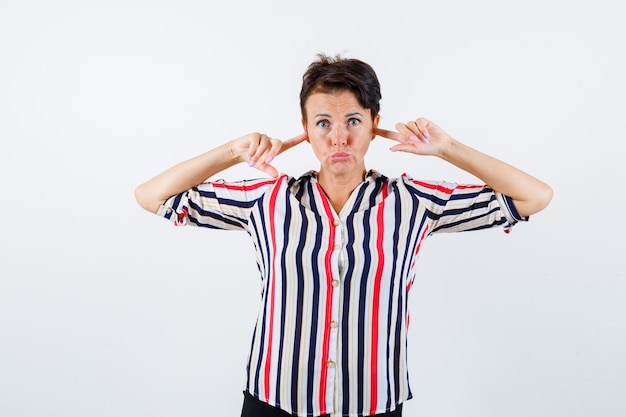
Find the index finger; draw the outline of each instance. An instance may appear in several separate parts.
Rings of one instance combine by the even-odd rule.
[[[401,143],[405,141],[405,136],[399,133],[399,132],[382,129],[376,128],[374,128],[373,131],[376,135],[390,139]]]
[[[301,143],[307,139],[307,133],[306,131],[301,134],[290,139],[284,141],[279,152],[279,154]]]

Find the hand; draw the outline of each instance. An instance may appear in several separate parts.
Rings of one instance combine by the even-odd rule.
[[[400,142],[389,149],[392,151],[400,151],[422,155],[437,155],[441,154],[441,150],[451,142],[452,138],[438,126],[426,118],[418,118],[417,120],[404,123],[397,123],[395,127],[397,131],[392,131],[376,128],[374,128],[374,133],[379,136]]]
[[[307,139],[307,133],[305,132],[286,141],[271,138],[264,134],[254,133],[247,135],[233,141],[231,145],[231,152],[243,162],[248,162],[249,165],[262,171],[275,178],[279,175],[275,167],[271,165],[272,160],[281,153],[299,144]]]

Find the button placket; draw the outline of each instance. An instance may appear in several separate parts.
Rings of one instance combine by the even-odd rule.
[[[329,384],[329,392],[334,396],[336,392],[337,374],[339,367],[337,363],[338,347],[339,342],[338,331],[339,324],[338,319],[340,299],[340,291],[339,291],[341,275],[340,261],[343,245],[343,236],[341,228],[341,221],[335,217],[331,225],[335,228],[335,238],[332,249],[333,251],[331,260],[332,266],[332,278],[330,283],[332,287],[332,307],[331,314],[326,324],[330,329],[330,349],[327,361],[325,365],[328,372]],[[333,398],[333,404],[336,399]]]

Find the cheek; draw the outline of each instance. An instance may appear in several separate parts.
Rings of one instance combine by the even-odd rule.
[[[309,131],[308,129],[308,134],[309,142],[313,145],[318,147],[323,146],[328,142],[328,138],[324,131],[319,129],[310,129]]]
[[[318,155],[321,153],[323,141],[318,137],[310,135],[308,141],[314,154]]]

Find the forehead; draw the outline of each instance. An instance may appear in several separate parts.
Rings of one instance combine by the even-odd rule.
[[[305,105],[308,115],[314,116],[320,112],[328,113],[337,112],[358,111],[364,114],[370,111],[365,109],[360,104],[354,93],[348,90],[337,90],[329,92],[313,92],[307,99]]]

